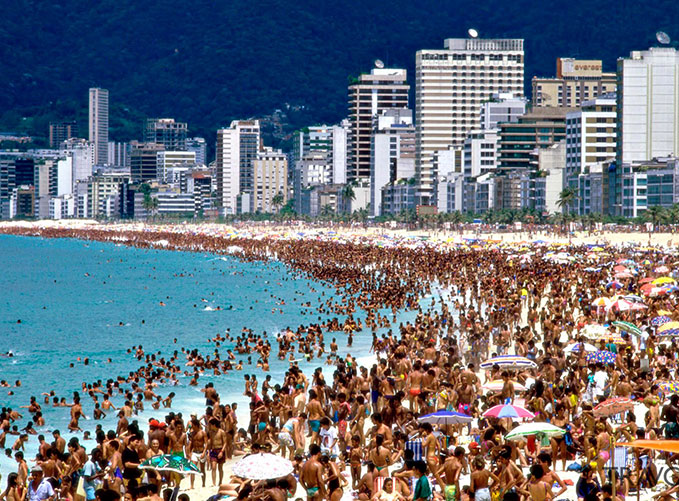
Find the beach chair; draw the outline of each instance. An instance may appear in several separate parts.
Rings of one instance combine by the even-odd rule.
[[[608,469],[615,467],[616,471],[616,474],[620,475],[623,474],[625,469],[628,465],[628,449],[625,447],[615,447],[615,448],[609,459],[605,464],[605,468]]]
[[[422,439],[413,439],[407,441],[405,445],[405,449],[413,451],[413,457],[414,461],[421,461],[423,452],[422,447]]]

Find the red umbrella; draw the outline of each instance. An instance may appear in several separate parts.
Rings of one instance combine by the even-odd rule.
[[[609,416],[633,409],[634,405],[633,401],[631,399],[624,397],[619,397],[606,400],[594,407],[593,411],[595,417]]]

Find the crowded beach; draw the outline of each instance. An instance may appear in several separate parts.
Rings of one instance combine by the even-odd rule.
[[[224,332],[212,337],[212,352],[177,346],[162,356],[145,352],[142,342],[127,349],[140,365],[135,372],[82,382],[81,390],[64,396],[39,387],[29,402],[17,401],[0,412],[0,446],[16,460],[16,469],[3,478],[2,497],[14,501],[55,499],[108,501],[233,499],[382,500],[573,500],[676,499],[679,488],[673,466],[679,447],[679,408],[677,280],[679,257],[667,238],[610,234],[557,236],[522,234],[480,237],[458,232],[412,233],[374,229],[350,230],[326,228],[259,226],[44,223],[0,224],[0,234],[45,238],[74,238],[134,247],[232,255],[244,261],[281,262],[293,272],[332,287],[336,294],[320,299],[308,324],[284,328],[273,340],[258,332],[256,322],[239,334]],[[257,370],[243,379],[249,418],[245,423],[204,377],[239,370],[227,345],[257,360]],[[201,387],[206,404],[187,417],[172,411],[174,395],[168,386],[180,384]],[[97,429],[88,443],[80,426],[82,416],[114,411],[118,419],[116,429]],[[71,417],[67,430],[53,430],[40,411],[51,405],[63,406]],[[370,353],[338,354],[358,336],[372,338]],[[276,380],[266,373],[273,357],[290,362],[284,378]],[[294,360],[318,360],[318,370],[305,374]],[[23,457],[27,440],[40,443],[36,457]],[[413,321],[400,321],[405,311],[413,313]],[[13,382],[1,381],[9,393]]]

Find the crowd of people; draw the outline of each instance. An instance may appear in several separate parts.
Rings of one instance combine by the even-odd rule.
[[[679,395],[669,390],[675,376],[678,349],[673,337],[658,335],[656,318],[679,320],[671,288],[642,292],[643,285],[671,271],[674,256],[662,250],[608,247],[603,253],[582,245],[559,248],[570,258],[553,259],[553,248],[537,245],[524,249],[483,246],[470,250],[430,246],[381,248],[361,242],[231,238],[176,232],[111,232],[104,229],[13,228],[15,234],[111,241],[148,249],[163,239],[165,248],[220,253],[236,246],[240,259],[265,261],[274,257],[296,272],[334,287],[337,293],[315,305],[318,316],[306,325],[283,329],[274,343],[253,328],[236,335],[216,336],[211,354],[187,347],[162,357],[145,353],[141,345],[129,350],[142,364],[136,372],[103,382],[88,383],[70,398],[70,434],[80,434],[81,398],[90,397],[93,409],[116,409],[119,419],[116,430],[94,432],[97,446],[87,453],[76,436],[67,442],[56,429],[49,440],[40,434],[40,452],[29,468],[20,446],[14,446],[18,472],[9,476],[1,499],[41,501],[50,497],[113,500],[158,499],[165,486],[214,486],[216,498],[285,500],[303,489],[307,501],[338,500],[350,496],[363,500],[494,500],[535,499],[623,500],[633,492],[664,486],[653,494],[663,500],[676,498],[676,478],[661,479],[658,464],[675,458],[646,449],[634,449],[615,476],[609,466],[617,444],[641,438],[679,438]],[[259,355],[258,372],[244,376],[250,422],[239,424],[234,404],[222,401],[214,383],[201,384],[202,374],[218,375],[234,369],[230,350]],[[255,482],[227,474],[232,459],[262,451],[281,455],[291,460],[294,470],[287,477]],[[535,423],[549,423],[564,430],[564,434],[504,438],[521,423],[510,417],[489,417],[486,410],[507,402],[529,410]],[[171,412],[172,394],[162,398],[153,389],[159,384],[178,382],[202,387],[206,406],[189,417]],[[184,481],[177,475],[139,468],[141,461],[165,453],[190,458],[203,474]],[[371,336],[375,363],[365,368],[338,347],[351,344],[353,336]],[[266,371],[269,357],[320,362],[324,366],[307,375],[294,360],[283,378],[275,381]],[[433,425],[418,418],[439,411],[453,411],[470,418],[468,423]],[[611,417],[594,412],[598,405],[615,396],[633,401],[628,410]],[[145,404],[168,413],[163,420],[149,419],[146,434],[132,418]],[[512,354],[531,362],[524,368],[479,365],[488,358]],[[21,414],[9,407],[0,414],[3,444]],[[600,306],[596,299],[616,294],[638,307]],[[604,362],[587,357],[588,342],[610,355]],[[636,334],[616,330],[613,321],[625,321],[639,328]],[[41,412],[37,398],[26,409],[34,418]],[[398,322],[402,311],[415,312],[414,321]],[[580,474],[576,483],[564,477],[573,469]],[[27,439],[30,430],[23,430],[16,440]]]

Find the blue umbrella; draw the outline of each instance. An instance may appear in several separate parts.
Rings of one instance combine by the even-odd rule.
[[[467,423],[471,422],[473,418],[465,414],[453,411],[442,410],[437,412],[425,415],[418,418],[418,422],[426,422],[426,423],[443,425]]]

